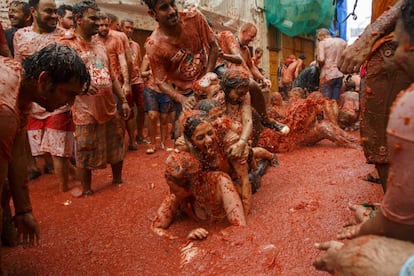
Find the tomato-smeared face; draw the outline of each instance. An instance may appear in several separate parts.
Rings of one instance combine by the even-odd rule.
[[[217,154],[217,148],[215,140],[216,140],[214,129],[210,123],[206,121],[203,121],[196,127],[193,133],[191,138],[193,146],[199,150],[201,152],[206,155],[212,155]]]

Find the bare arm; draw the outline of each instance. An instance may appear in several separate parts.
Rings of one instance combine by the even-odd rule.
[[[123,90],[124,95],[129,95],[131,92],[129,73],[128,65],[127,62],[126,55],[125,53],[123,54],[118,55],[118,60],[119,60],[121,72],[123,79],[122,92]]]
[[[12,57],[11,53],[7,45],[8,44],[0,44],[0,55],[3,56],[8,57]]]
[[[394,222],[386,218],[378,208],[373,218],[366,221],[360,224],[355,225],[343,228],[338,234],[337,237],[341,239],[348,238],[352,238],[367,235],[378,235],[403,240],[409,240],[414,242],[414,238],[412,234],[414,231],[414,226],[410,225],[402,224]]]
[[[349,73],[358,72],[361,65],[367,59],[371,52],[373,46],[376,41],[383,36],[392,32],[394,28],[399,15],[399,12],[403,4],[404,0],[399,0],[394,6],[387,11],[382,14],[376,21],[366,27],[364,31],[356,41],[351,45],[346,48],[338,65],[340,69],[343,73]]]
[[[182,104],[184,110],[187,110],[192,109],[195,103],[195,98],[193,97],[186,97],[182,95],[175,89],[173,87],[171,84],[164,82],[163,83],[158,85],[159,89],[160,87],[161,92],[167,95],[176,101]]]
[[[178,210],[179,204],[178,200],[174,194],[169,194],[164,200],[158,210],[155,218],[151,224],[151,230],[158,235],[173,239],[178,237],[172,235],[166,230],[174,220],[174,217]]]
[[[207,72],[213,72],[215,68],[217,60],[219,53],[219,48],[217,43],[216,40],[213,40],[209,45],[208,61],[207,66]]]
[[[233,157],[239,158],[243,157],[243,155],[245,152],[246,147],[248,144],[248,140],[251,134],[253,129],[252,114],[251,105],[249,104],[250,100],[245,100],[241,108],[242,130],[238,141],[234,144],[230,146],[228,150],[228,154]],[[245,97],[250,97],[248,93]]]
[[[114,93],[119,99],[122,103],[122,110],[124,118],[125,119],[129,117],[130,111],[131,111],[128,103],[126,99],[123,91],[118,80],[116,78],[113,82],[113,91]]]
[[[12,154],[13,158],[9,164],[9,170],[8,175],[15,211],[15,224],[18,230],[20,238],[23,242],[24,245],[33,245],[39,243],[39,228],[36,220],[33,216],[28,186],[27,183],[27,175],[21,172],[26,172],[27,164],[25,149],[26,149],[25,145],[27,137],[24,132],[23,133],[16,135],[13,147]],[[0,163],[4,162],[7,167],[7,161],[1,161]],[[4,164],[1,164],[1,168]]]
[[[151,71],[148,58],[146,57],[148,56],[144,56],[143,60],[142,61],[140,71],[141,69],[141,77],[146,78],[147,78],[151,75]]]

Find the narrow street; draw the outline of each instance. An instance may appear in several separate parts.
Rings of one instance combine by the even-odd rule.
[[[124,185],[112,186],[110,168],[93,173],[92,187],[96,192],[92,197],[76,198],[69,193],[58,192],[58,183],[53,175],[44,175],[30,183],[34,213],[41,227],[41,246],[33,248],[3,248],[2,268],[11,275],[325,275],[312,268],[312,262],[319,253],[313,246],[315,242],[334,239],[338,229],[352,218],[352,212],[347,209],[348,202],[361,203],[367,201],[378,202],[382,197],[382,186],[362,181],[362,177],[373,169],[366,163],[361,149],[339,148],[324,140],[320,145],[308,148],[300,148],[288,153],[279,154],[280,167],[270,168],[262,181],[262,187],[253,197],[253,208],[246,228],[228,227],[227,222],[212,225],[202,224],[210,233],[208,240],[188,242],[185,237],[189,231],[200,225],[186,218],[178,219],[169,229],[180,238],[173,240],[162,239],[151,232],[149,224],[168,189],[163,176],[167,152],[159,150],[154,155],[146,155],[142,145],[137,152],[128,152],[124,164]]]

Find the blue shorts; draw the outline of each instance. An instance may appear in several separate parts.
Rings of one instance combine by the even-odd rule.
[[[174,103],[169,96],[166,95],[162,93],[157,92],[145,86],[144,91],[144,110],[145,112],[152,111],[157,111],[161,113],[169,113],[173,111],[174,111]]]

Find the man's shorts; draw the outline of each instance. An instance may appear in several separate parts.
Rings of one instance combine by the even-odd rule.
[[[115,164],[123,160],[125,155],[124,130],[124,125],[121,118],[117,115],[105,124],[99,124],[79,125],[75,126],[76,148],[76,166],[80,168],[88,169],[92,170],[105,168],[107,163]]]
[[[73,134],[74,130],[74,126],[70,112],[63,112],[65,113],[56,114],[42,120],[29,116],[27,127],[28,138],[31,150],[33,156],[39,156],[49,152],[53,156],[66,157],[70,157],[73,155],[74,139]]]
[[[131,94],[127,95],[126,98],[127,101],[129,106],[130,106],[131,110],[130,114],[127,120],[132,120],[135,116],[134,109],[134,105],[141,108],[141,111],[143,107],[144,109],[144,97],[143,93],[144,88],[144,84],[132,84],[131,87]],[[120,112],[123,110],[119,111]]]
[[[174,107],[174,102],[172,101],[170,97],[162,93],[157,92],[145,86],[144,91],[144,108],[145,112],[152,111],[157,111],[162,114],[169,113],[175,110]]]
[[[19,125],[19,120],[14,112],[9,108],[3,105],[4,106],[0,106],[0,158],[4,160],[10,161],[12,156],[12,150],[15,137],[18,131]]]

